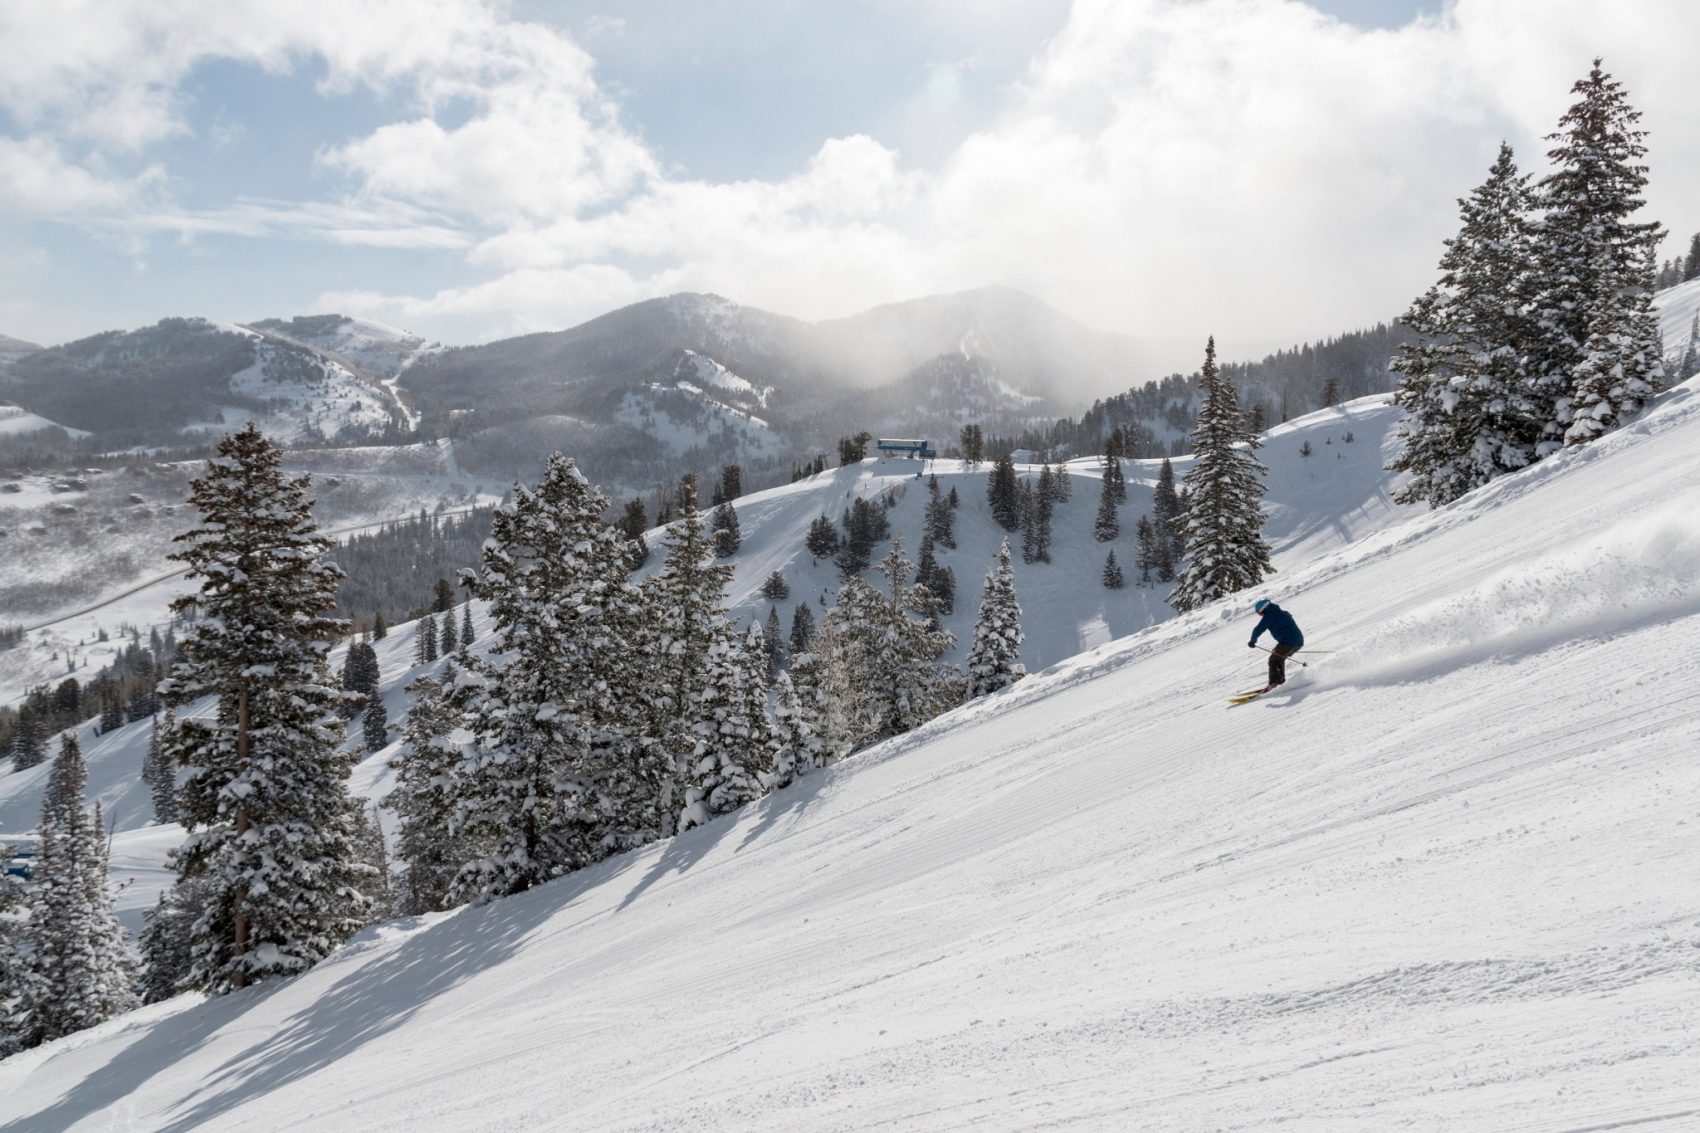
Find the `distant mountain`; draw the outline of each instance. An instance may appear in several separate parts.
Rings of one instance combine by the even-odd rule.
[[[1084,408],[1091,396],[1150,378],[1139,342],[1086,328],[1020,291],[988,288],[889,304],[846,318],[811,323],[706,294],[685,293],[633,304],[569,329],[460,348],[444,348],[404,331],[336,314],[265,319],[241,325],[182,318],[23,354],[0,377],[0,397],[115,446],[179,444],[252,418],[284,441],[394,441],[407,434],[451,438],[474,474],[508,477],[534,474],[537,460],[553,446],[572,451],[593,476],[610,487],[644,487],[733,460],[771,474],[855,431],[919,433],[947,440],[969,418],[998,433],[1014,432]]]
[[[353,372],[382,379],[391,379],[409,367],[418,357],[442,348],[412,333],[373,322],[335,314],[297,317],[287,320],[272,318],[241,325],[246,329],[298,344],[341,362]]]
[[[332,315],[284,324],[275,319],[251,327],[193,318],[170,318],[139,330],[109,332],[20,356],[0,377],[0,397],[62,424],[93,433],[106,445],[171,445],[254,420],[285,441],[383,436],[399,432],[407,419],[393,390],[383,384],[426,346],[421,340]]]
[[[697,406],[684,414],[696,432],[674,430],[669,451],[733,444],[723,459],[760,459],[737,444],[751,418],[760,418],[762,447],[776,452],[829,445],[838,433],[857,430],[952,433],[969,415],[995,429],[1014,429],[1084,405],[1092,394],[1147,378],[1139,342],[1085,328],[1023,292],[989,288],[881,306],[848,318],[811,323],[704,294],[681,294],[635,304],[569,329],[421,356],[401,383],[427,431],[469,436],[510,422],[556,416],[579,422],[632,426],[661,412],[677,420],[681,392]],[[608,448],[626,450],[619,438],[607,436]]]
[[[975,361],[1019,395],[1013,406],[1020,407],[1022,398],[1037,397],[1053,404],[1080,405],[1095,397],[1160,375],[1151,370],[1150,356],[1139,340],[1086,327],[1028,294],[1006,287],[991,287],[880,306],[852,317],[815,324],[817,336],[829,356],[838,359],[841,376],[858,386],[882,386],[926,376],[917,372],[948,356]]]
[[[0,334],[0,368],[7,366],[21,357],[42,349],[38,345],[23,340]]]

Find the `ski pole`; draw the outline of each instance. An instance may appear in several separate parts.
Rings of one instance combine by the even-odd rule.
[[[1308,663],[1301,661],[1297,661],[1293,656],[1289,656],[1284,659],[1290,661],[1302,667],[1308,667]],[[1273,653],[1272,649],[1260,645],[1255,647],[1267,653]]]

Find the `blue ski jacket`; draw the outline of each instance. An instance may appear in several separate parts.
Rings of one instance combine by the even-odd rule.
[[[1277,644],[1298,648],[1302,647],[1304,643],[1303,635],[1292,616],[1274,603],[1270,603],[1264,609],[1260,620],[1253,632],[1250,643],[1255,645],[1260,637],[1267,629]]]

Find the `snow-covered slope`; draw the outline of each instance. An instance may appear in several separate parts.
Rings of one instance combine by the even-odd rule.
[[[1700,388],[1690,382],[1629,428],[1285,571],[1274,591],[1307,629],[1310,664],[1283,694],[1225,710],[1223,696],[1256,680],[1246,600],[1228,601],[1091,651],[705,827],[507,901],[371,930],[304,978],[197,1005],[186,996],[0,1063],[0,1119],[8,1129],[699,1129],[1678,1129],[1700,1122],[1700,905],[1700,713],[1691,694],[1700,671]]]
[[[58,423],[14,405],[0,403],[0,437],[17,436],[28,434],[51,428],[66,428]],[[88,436],[86,432],[74,429],[65,429],[70,436]]]
[[[1052,563],[1020,563],[1020,533],[1014,535],[1016,583],[1024,614],[1024,658],[1030,669],[1039,669],[1172,616],[1166,601],[1167,587],[1137,587],[1135,534],[1140,515],[1149,514],[1161,461],[1125,461],[1129,500],[1119,508],[1120,537],[1102,544],[1092,538],[1103,472],[1096,457],[1067,463],[1072,498],[1054,508]],[[1398,413],[1384,395],[1317,412],[1274,429],[1260,455],[1269,468],[1266,532],[1283,573],[1399,520],[1401,513],[1390,501],[1391,478],[1384,472]],[[835,564],[811,559],[803,543],[809,526],[821,514],[837,520],[855,497],[893,499],[887,518],[912,561],[918,553],[929,492],[918,462],[895,456],[838,469],[735,501],[743,537],[729,594],[731,610],[745,624],[777,607],[786,630],[797,602],[829,603],[841,580]],[[958,660],[970,641],[983,581],[1007,532],[992,519],[986,495],[989,468],[940,459],[925,466],[946,494],[955,489],[960,503],[954,521],[957,548],[936,548],[936,556],[956,574],[956,609],[942,621],[958,637]],[[1126,589],[1112,592],[1101,585],[1105,558],[1112,547],[1130,582]],[[792,593],[777,605],[762,598],[759,589],[773,570],[781,571]],[[651,571],[660,563],[659,531],[651,536]],[[1037,479],[1039,465],[1017,465],[1023,479]],[[1176,477],[1185,476],[1191,457],[1174,460]]]
[[[1659,314],[1661,334],[1666,352],[1679,354],[1687,347],[1696,315],[1700,313],[1700,277],[1659,293],[1655,301]]]
[[[41,348],[37,344],[8,336],[0,333],[0,368],[18,359]]]
[[[268,319],[246,324],[247,328],[306,346],[343,362],[356,371],[384,379],[394,379],[422,355],[442,348],[410,332],[370,321],[334,314],[311,316],[299,316],[288,320]]]

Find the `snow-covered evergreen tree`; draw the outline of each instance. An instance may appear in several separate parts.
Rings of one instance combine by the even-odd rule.
[[[439,657],[437,623],[434,614],[427,613],[418,620],[416,627],[415,654],[415,664],[428,664],[436,661]]]
[[[29,904],[23,885],[7,874],[6,868],[13,853],[12,847],[0,845],[0,1060],[23,1048],[27,1021],[27,1005],[33,998],[34,977],[25,946],[30,917]]]
[[[1141,515],[1137,529],[1137,555],[1136,564],[1139,571],[1139,585],[1150,585],[1153,580],[1153,573],[1157,557],[1157,538],[1154,527],[1149,516]]]
[[[1240,590],[1256,585],[1273,570],[1269,547],[1262,537],[1263,511],[1259,501],[1265,489],[1262,478],[1267,472],[1253,454],[1260,441],[1249,429],[1231,382],[1219,373],[1213,337],[1208,341],[1200,385],[1203,401],[1193,431],[1194,464],[1185,477],[1187,493],[1185,512],[1186,560],[1169,603],[1183,613]]]
[[[1529,358],[1530,392],[1545,421],[1537,456],[1559,449],[1573,422],[1580,382],[1590,385],[1590,413],[1599,405],[1601,376],[1621,364],[1626,367],[1621,384],[1627,397],[1643,384],[1656,389],[1663,376],[1650,371],[1651,360],[1663,357],[1657,343],[1643,340],[1648,331],[1638,314],[1663,232],[1658,224],[1629,219],[1644,203],[1641,194],[1647,183],[1645,134],[1623,88],[1595,59],[1590,73],[1571,88],[1577,98],[1548,140],[1557,144],[1547,155],[1555,168],[1538,186],[1544,213],[1538,232],[1539,290],[1534,306],[1538,336]],[[1633,341],[1613,343],[1608,340],[1626,336]],[[1600,349],[1590,352],[1591,337]]]
[[[819,742],[821,765],[843,758],[854,750],[858,737],[873,733],[874,724],[868,719],[872,710],[861,689],[860,677],[852,668],[851,653],[829,611],[816,636],[814,652],[794,656],[790,670],[803,718]]]
[[[658,836],[672,836],[688,809],[695,816],[694,804],[685,801],[685,787],[707,747],[703,735],[705,697],[735,648],[734,632],[725,614],[725,589],[731,579],[732,567],[713,562],[713,548],[696,505],[695,484],[687,479],[681,490],[680,517],[667,532],[665,564],[643,586],[650,622],[648,672],[641,686],[647,735],[655,742],[655,752],[644,763],[653,818]]]
[[[807,601],[795,604],[788,643],[790,652],[793,656],[811,651],[815,635],[815,620],[812,609]]]
[[[774,569],[764,581],[760,591],[761,595],[771,601],[778,601],[787,599],[790,594],[790,588],[786,581],[782,572],[778,569]]]
[[[428,675],[414,681],[407,690],[413,699],[402,726],[403,746],[389,764],[395,775],[396,786],[383,802],[397,817],[396,848],[403,865],[397,902],[398,911],[405,915],[417,915],[446,907],[451,884],[462,863],[480,855],[464,845],[452,826],[456,789],[455,770],[461,756],[448,738],[459,722],[443,684]]]
[[[1177,491],[1172,461],[1166,457],[1160,465],[1158,478],[1154,486],[1151,519],[1155,541],[1153,565],[1158,583],[1172,582],[1185,553],[1186,531],[1182,501]]]
[[[1536,326],[1526,313],[1535,275],[1529,180],[1517,170],[1510,147],[1503,144],[1486,181],[1461,202],[1461,228],[1446,244],[1438,283],[1413,302],[1403,321],[1417,337],[1402,345],[1390,368],[1402,375],[1393,401],[1405,411],[1399,428],[1404,448],[1389,467],[1412,475],[1395,499],[1440,506],[1506,472],[1522,468],[1534,459],[1544,423],[1543,411],[1530,396],[1526,363],[1537,336]]]
[[[206,877],[207,904],[195,911],[192,986],[218,992],[276,975],[296,974],[323,958],[365,921],[355,848],[356,807],[345,788],[353,756],[341,750],[343,694],[325,659],[331,644],[347,631],[332,615],[340,570],[324,558],[330,543],[313,525],[305,479],[284,478],[280,452],[253,425],[222,440],[205,474],[192,483],[191,498],[203,516],[200,525],[177,539],[183,546],[174,556],[200,588],[173,607],[198,609],[199,617],[180,648],[160,693],[176,709],[210,695],[217,703],[212,716],[180,719],[166,734],[167,751],[187,772],[178,792],[179,816],[190,833],[177,858],[180,878]]]
[[[1042,474],[1039,485],[1021,484],[1020,507],[1022,542],[1022,556],[1025,563],[1050,562],[1051,525],[1052,501],[1049,487]]]
[[[32,872],[34,887],[28,933],[33,978],[24,1007],[23,1045],[36,1045],[95,1025],[138,1005],[132,986],[135,975],[123,931],[114,915],[108,879],[106,843],[97,808],[92,818],[85,803],[87,767],[76,739],[67,733],[53,762],[42,806],[40,855]]]
[[[823,744],[817,732],[814,716],[807,707],[790,674],[782,670],[774,678],[775,699],[772,724],[774,739],[773,766],[764,786],[770,791],[781,789],[808,771],[824,765],[825,759]]]
[[[955,642],[951,635],[933,627],[928,616],[932,600],[926,589],[908,583],[914,566],[903,556],[901,538],[894,538],[890,552],[877,569],[888,582],[889,595],[855,577],[842,586],[822,633],[828,651],[822,667],[824,696],[837,723],[822,732],[830,749],[838,727],[851,750],[911,730],[961,701],[966,687],[960,672],[938,660]]]
[[[1575,369],[1569,426],[1564,435],[1565,446],[1583,445],[1638,415],[1649,399],[1663,387],[1665,375],[1657,313],[1652,304],[1649,261],[1634,278],[1620,278],[1616,289],[1609,287],[1611,265],[1602,255],[1599,270],[1604,294],[1591,322],[1583,359]]]
[[[1125,478],[1121,463],[1123,451],[1120,429],[1113,429],[1106,438],[1103,456],[1104,468],[1104,479],[1117,505],[1126,502],[1127,490]]]
[[[365,746],[369,753],[376,753],[388,745],[388,730],[387,711],[378,690],[374,689],[367,695],[362,718],[362,727]]]
[[[375,649],[369,642],[360,641],[351,646],[352,668],[350,690],[362,694],[367,694],[378,688],[381,678],[381,670]]]
[[[37,729],[37,725],[32,714],[26,711],[20,713],[11,749],[11,755],[14,769],[21,771],[41,764],[45,759],[43,743]]]
[[[462,606],[460,645],[461,649],[470,649],[476,639],[472,614],[472,602],[470,598]]]
[[[735,553],[741,545],[741,531],[738,516],[732,503],[728,500],[715,507],[712,516],[713,543],[717,557],[728,557]]]
[[[772,770],[775,742],[766,708],[766,650],[760,623],[753,623],[742,643],[730,634],[709,648],[706,683],[699,693],[695,712],[698,743],[685,761],[678,831],[683,832],[758,798]]]
[[[1112,481],[1107,467],[1102,483],[1099,505],[1094,524],[1094,539],[1100,542],[1110,542],[1116,539],[1120,533],[1115,485]]]
[[[1009,541],[1006,537],[1001,546],[995,566],[988,573],[984,583],[982,601],[967,659],[968,698],[983,696],[1010,686],[1025,675],[1025,668],[1017,661],[1023,639],[1020,608],[1016,598]]]
[[[1690,332],[1685,349],[1681,353],[1676,375],[1677,381],[1685,381],[1700,373],[1700,311],[1692,319]]]
[[[378,923],[394,915],[395,898],[390,881],[389,861],[385,840],[376,809],[361,811],[357,839],[361,861],[367,868],[360,888],[368,902],[368,923]]]
[[[1125,577],[1122,569],[1115,556],[1113,547],[1108,553],[1102,574],[1102,582],[1107,589],[1118,590],[1125,587]]]
[[[812,521],[805,539],[805,546],[812,558],[816,560],[834,558],[838,552],[840,541],[838,529],[827,516],[823,515]]]
[[[438,655],[446,657],[453,653],[459,646],[457,623],[452,606],[448,609],[440,612],[440,626],[437,645]]]
[[[954,535],[954,511],[950,500],[942,494],[936,474],[929,477],[929,501],[926,508],[926,531],[939,546],[953,549],[956,545]]]
[[[146,1004],[173,997],[189,987],[194,965],[193,943],[195,922],[201,910],[212,906],[213,898],[208,877],[185,878],[161,895],[154,909],[144,914],[144,926],[137,941],[144,963],[137,989]]]
[[[941,618],[949,616],[954,610],[955,583],[953,569],[941,563],[936,565],[926,586],[932,601],[933,613],[929,623],[936,629]]]
[[[785,639],[776,606],[771,606],[763,635],[766,654],[766,676],[770,685],[782,669],[785,663],[787,653]]]
[[[450,889],[454,901],[513,894],[646,839],[625,720],[638,682],[642,600],[630,581],[624,536],[601,520],[608,503],[569,459],[555,452],[535,490],[517,484],[509,500],[496,510],[473,591],[488,604],[495,638],[490,655],[464,653],[452,700],[461,717],[462,759],[455,771],[453,835],[479,855],[464,864]]]
[[[993,519],[1006,530],[1015,531],[1021,526],[1021,512],[1018,479],[1012,458],[1007,453],[997,459],[988,477],[988,503]]]
[[[144,757],[142,777],[150,792],[156,821],[166,823],[177,822],[176,770],[168,756],[163,733],[170,731],[174,721],[174,714],[166,713],[163,722],[157,714],[153,717],[149,744]]]
[[[144,1003],[155,1003],[176,995],[191,966],[189,911],[179,907],[172,901],[173,893],[169,890],[161,893],[154,908],[143,914],[143,927],[138,938],[138,947],[144,960],[138,990]]]

